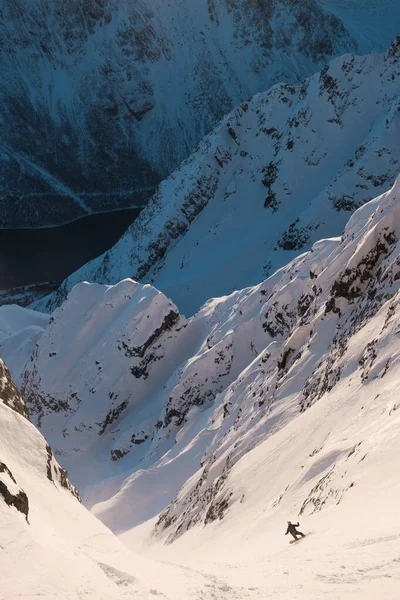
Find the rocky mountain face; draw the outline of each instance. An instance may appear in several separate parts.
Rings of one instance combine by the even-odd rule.
[[[75,464],[78,459],[82,465],[82,482],[88,484],[94,475],[98,479],[102,463],[109,464],[111,473],[115,472],[114,464],[131,451],[134,456],[143,454],[142,444],[148,449],[165,393],[163,385],[178,367],[189,343],[186,320],[180,316],[175,306],[162,294],[153,288],[126,279],[114,287],[86,284],[77,286],[65,304],[53,314],[47,327],[37,342],[31,361],[22,375],[22,387],[31,416],[52,439],[57,439],[56,455],[62,458],[63,464]],[[151,392],[158,398],[153,405],[147,397]],[[71,334],[67,336],[66,321]],[[95,457],[97,447],[101,455]],[[129,414],[126,425],[121,425]],[[94,323],[101,324],[100,329]]]
[[[29,416],[25,405],[16,386],[11,377],[10,372],[2,360],[0,360],[0,370],[1,392],[1,401],[7,406],[14,410],[14,411],[27,418]]]
[[[398,140],[400,122],[399,99],[400,86],[399,37],[386,53],[363,56],[346,55],[334,60],[320,72],[298,86],[280,84],[240,105],[209,135],[202,141],[197,149],[159,188],[139,217],[114,247],[67,278],[56,293],[36,304],[37,308],[50,312],[62,303],[75,284],[85,280],[111,284],[128,277],[151,283],[173,300],[184,314],[191,315],[210,297],[223,295],[248,285],[253,285],[281,267],[320,238],[339,234],[353,211],[392,185],[398,171],[400,158]]]
[[[234,106],[279,81],[295,83],[319,68],[331,57],[348,51],[380,49],[393,35],[397,4],[396,0],[386,0],[385,27],[377,28],[381,16],[375,14],[373,1],[352,3],[351,10],[343,12],[340,1],[298,0],[203,0],[194,3],[184,0],[140,2],[55,0],[5,0],[0,7],[0,69],[2,76],[0,122],[0,223],[2,227],[22,227],[58,224],[92,212],[110,210],[142,203],[150,196],[156,184],[186,158],[196,143]]]
[[[76,286],[60,309],[55,311],[26,364],[21,378],[30,413],[55,448],[55,453],[80,484],[86,504],[114,531],[122,533],[160,513],[154,534],[171,541],[198,524],[206,525],[220,519],[244,501],[239,477],[245,457],[261,446],[276,455],[270,469],[297,461],[295,481],[288,481],[278,495],[275,482],[268,497],[273,511],[286,502],[302,514],[310,514],[341,500],[353,488],[357,461],[374,449],[363,430],[376,425],[376,435],[385,438],[388,420],[398,406],[393,398],[399,362],[396,337],[399,324],[396,311],[399,289],[400,190],[398,180],[392,189],[355,211],[341,238],[323,239],[260,284],[208,302],[188,321],[165,296],[150,286],[126,280],[114,286],[82,283]],[[348,414],[350,433],[344,437],[337,421],[338,411],[352,412],[357,405],[357,420]],[[310,438],[282,446],[282,438],[301,431],[303,421]],[[313,470],[314,455],[323,449],[333,459]],[[309,466],[311,475],[303,478],[298,461]],[[335,444],[342,444],[344,438],[347,446],[338,453]],[[8,352],[12,348],[14,336],[8,336]],[[316,426],[314,409],[321,412]]]

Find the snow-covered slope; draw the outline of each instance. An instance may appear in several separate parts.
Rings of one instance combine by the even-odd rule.
[[[295,82],[319,68],[330,58],[343,52],[381,50],[396,33],[396,19],[400,13],[397,0],[385,0],[385,26],[380,28],[373,0],[353,0],[348,10],[337,0],[328,3],[324,0],[202,0],[191,3],[187,0],[123,2],[112,0],[107,2],[66,0],[4,0],[0,8],[0,68],[2,79],[0,94],[1,225],[11,227],[60,223],[94,211],[104,211],[141,202],[149,196],[154,185],[180,163],[204,135],[235,105],[278,81]]]
[[[399,57],[400,37],[386,54],[371,54],[364,57],[349,55],[336,59],[321,72],[299,86],[277,85],[236,108],[199,146],[198,150],[162,184],[140,216],[113,248],[69,277],[56,293],[36,305],[39,309],[51,311],[59,305],[77,282],[84,280],[113,284],[126,276],[151,283],[173,300],[184,314],[190,315],[210,297],[226,294],[261,280],[320,238],[340,234],[351,212],[391,186],[399,168],[400,113],[399,108],[400,76]]]
[[[4,363],[0,359],[0,423],[1,427],[0,446],[0,506],[1,548],[0,561],[2,576],[0,597],[9,600],[16,598],[40,596],[44,597],[77,598],[82,592],[93,598],[107,590],[111,597],[123,597],[116,593],[101,566],[94,560],[97,553],[99,562],[107,555],[107,543],[114,547],[115,552],[119,546],[113,535],[90,515],[78,502],[78,494],[69,482],[66,473],[58,464],[44,438],[27,419],[25,406]],[[95,540],[96,536],[104,536],[104,540]],[[124,553],[121,547],[118,551],[123,558]]]
[[[23,387],[29,408],[58,455],[80,485],[85,502],[113,531],[125,532],[161,512],[154,532],[170,542],[198,524],[208,525],[223,518],[227,511],[237,516],[253,482],[242,477],[241,461],[254,447],[270,484],[267,500],[272,519],[275,511],[285,510],[308,515],[350,496],[355,481],[360,480],[361,489],[368,484],[367,459],[359,470],[357,462],[370,452],[374,457],[371,468],[376,469],[381,457],[367,431],[376,426],[377,445],[385,444],[388,454],[397,425],[395,389],[398,375],[397,314],[400,274],[399,243],[400,229],[400,180],[391,190],[360,208],[351,218],[342,237],[322,240],[260,284],[208,302],[189,321],[180,316],[175,306],[152,287],[126,280],[115,286],[79,283],[53,316],[24,372]]]
[[[371,600],[379,597],[395,600],[398,595],[400,536],[397,517],[400,494],[400,420],[398,390],[400,359],[398,337],[400,329],[400,179],[392,190],[359,210],[351,219],[341,240],[320,242],[320,246],[331,246],[321,261],[317,259],[313,268],[309,254],[290,266],[286,288],[286,309],[272,322],[287,329],[279,334],[203,416],[202,427],[212,429],[214,434],[197,473],[186,483],[171,506],[158,519],[155,532],[146,540],[176,540],[169,551],[158,549],[160,555],[171,556],[193,568],[213,564],[214,576],[224,575],[229,585],[242,584],[243,596],[282,599],[364,598]],[[300,546],[289,546],[284,536],[287,519],[300,520],[300,529],[308,535]],[[139,534],[133,530],[122,536],[127,544],[137,543],[146,533],[151,534],[151,522]],[[100,514],[112,507],[103,505],[94,508]],[[230,400],[229,413],[224,415],[224,407]]]
[[[215,599],[216,590],[219,598],[226,600],[231,598],[229,590],[220,590],[202,573],[192,574],[181,568],[155,562],[133,553],[120,543],[112,533],[80,504],[77,492],[70,484],[65,470],[55,461],[51,448],[37,429],[27,420],[25,405],[2,360],[0,358],[0,537],[1,600],[41,597],[45,600],[61,599],[66,600],[78,599],[99,600],[146,599],[158,595],[169,600],[186,600],[190,598]]]
[[[126,472],[126,461],[118,461],[132,450],[131,458],[137,465],[148,446],[165,401],[165,383],[184,359],[192,354],[196,327],[188,330],[186,320],[180,316],[175,306],[154,288],[126,280],[112,287],[84,283],[75,287],[65,304],[52,315],[49,325],[38,341],[34,354],[23,375],[22,387],[32,415],[49,438],[57,441],[55,452],[66,466],[80,464],[77,482],[86,489],[93,484],[115,475],[122,469]]]
[[[231,296],[205,305],[218,323],[231,331],[242,351],[256,343],[253,360],[214,401],[191,413],[181,426],[175,419],[175,446],[151,468],[128,477],[116,496],[91,508],[95,513],[123,534],[124,543],[138,545],[138,534],[130,528],[124,506],[142,506],[143,491],[149,497],[194,462],[201,455],[196,473],[188,479],[172,504],[147,526],[145,547],[160,540],[174,542],[170,551],[158,550],[159,554],[192,567],[212,568],[215,577],[223,576],[228,585],[243,585],[242,597],[267,598],[375,598],[380,595],[391,600],[397,598],[399,537],[397,518],[400,484],[398,464],[400,419],[398,396],[400,357],[398,348],[400,280],[399,238],[400,234],[400,180],[391,191],[360,209],[351,219],[341,239],[324,240],[285,269],[276,280]],[[300,520],[301,529],[310,535],[298,550],[288,547],[284,534],[287,519]],[[244,334],[243,322],[254,323],[251,337]],[[258,353],[257,343],[263,334],[263,350]],[[211,375],[209,368],[203,372],[203,381]],[[228,367],[230,358],[221,361]]]

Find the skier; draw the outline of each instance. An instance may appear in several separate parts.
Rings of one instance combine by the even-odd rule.
[[[229,411],[229,406],[233,404],[232,403],[230,400],[223,405],[223,418],[225,418],[230,414]]]
[[[285,534],[286,535],[289,533],[293,536],[296,541],[298,538],[298,536],[300,536],[304,538],[305,536],[303,533],[297,530],[297,527],[299,527],[299,521],[297,524],[293,524],[289,521],[286,523],[288,523],[287,530]]]

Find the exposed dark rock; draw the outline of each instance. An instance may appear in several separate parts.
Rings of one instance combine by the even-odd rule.
[[[71,484],[68,478],[68,473],[66,470],[56,463],[53,453],[48,443],[46,446],[47,458],[46,471],[47,477],[53,484],[56,481],[58,481],[62,487],[66,489],[81,503],[81,499],[78,490]]]
[[[330,66],[326,65],[320,74],[320,96],[323,92],[327,92],[329,100],[333,101],[338,94],[338,84],[336,80],[329,74],[329,67]]]
[[[148,339],[145,343],[140,346],[136,347],[129,347],[125,342],[121,341],[120,343],[124,350],[125,357],[136,357],[143,358],[146,352],[151,345],[155,342],[166,332],[172,329],[176,325],[179,320],[180,316],[176,311],[171,310],[165,317],[162,323],[159,327],[155,329],[153,333]]]
[[[205,516],[204,523],[206,525],[218,519],[222,520],[225,514],[229,507],[229,498],[222,498],[224,499],[217,500],[211,504]]]
[[[341,197],[331,197],[330,199],[334,208],[339,212],[343,210],[347,212],[353,212],[359,207],[358,203],[354,201],[352,196],[345,195]]]
[[[12,494],[9,490],[6,484],[0,479],[0,494],[3,498],[6,504],[11,507],[12,506],[14,507],[25,516],[27,523],[28,521],[29,507],[29,503],[28,498],[25,492],[21,490],[16,494]],[[18,484],[17,483],[11,472],[4,463],[0,462],[0,473],[6,473],[10,478],[14,484]]]
[[[291,348],[288,348],[288,349],[284,351],[281,357],[277,362],[278,369],[282,371],[286,368],[289,358],[293,353],[295,351]]]
[[[128,405],[128,401],[124,401],[118,405],[115,409],[111,409],[107,414],[103,422],[98,424],[100,428],[98,435],[102,435],[109,426],[118,419],[121,414],[125,409]]]
[[[338,298],[343,298],[350,302],[352,302],[361,296],[363,289],[365,289],[379,263],[387,256],[396,240],[396,237],[393,232],[385,232],[377,242],[375,246],[362,258],[356,267],[345,269],[341,275],[334,282],[331,289],[331,300],[327,302],[326,309],[326,314],[333,310],[335,313],[333,299]]]
[[[111,459],[112,461],[116,461],[122,458],[128,454],[129,452],[129,450],[114,449],[112,450],[111,451]]]
[[[12,409],[26,418],[28,418],[28,411],[16,385],[15,384],[12,379],[9,371],[7,367],[0,358],[0,399],[4,404]]]

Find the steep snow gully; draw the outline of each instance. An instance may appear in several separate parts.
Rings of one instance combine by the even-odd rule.
[[[247,600],[399,599],[400,529],[397,516],[400,497],[400,258],[399,87],[400,36],[384,54],[344,55],[299,86],[278,85],[234,110],[160,188],[137,222],[110,251],[69,278],[56,293],[27,309],[11,304],[0,308],[0,599],[90,599]],[[299,521],[306,538],[293,545],[285,535],[287,520]],[[207,3],[216,19],[220,2]],[[341,1],[323,2],[340,13]],[[228,2],[234,15],[238,3]]]

